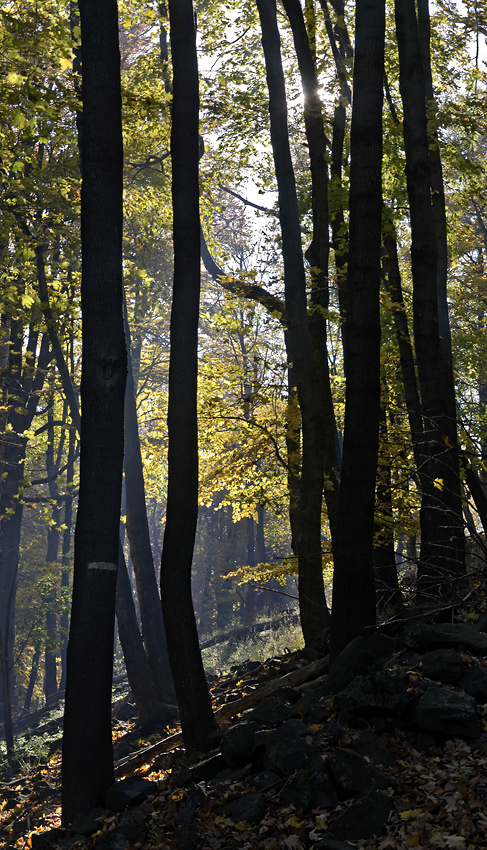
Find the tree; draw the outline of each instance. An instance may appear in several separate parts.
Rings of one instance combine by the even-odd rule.
[[[375,598],[373,561],[374,510],[380,412],[380,317],[379,308],[381,241],[382,182],[382,93],[384,70],[385,0],[356,0],[354,71],[354,92],[351,133],[350,212],[350,233],[345,336],[347,352],[345,426],[334,562],[333,604],[331,653],[335,655],[365,627],[375,624]]]
[[[406,173],[411,225],[411,265],[413,280],[414,336],[423,421],[422,463],[421,548],[418,576],[418,591],[424,599],[431,595],[452,593],[452,580],[463,573],[465,548],[452,363],[446,303],[445,274],[445,238],[438,198],[433,205],[432,199],[442,187],[437,154],[433,156],[437,186],[433,187],[430,148],[427,125],[427,89],[425,83],[424,53],[422,60],[418,24],[414,3],[409,0],[397,0],[395,8],[400,67],[400,85],[404,111],[404,140],[406,159]]]
[[[169,658],[179,708],[184,745],[187,751],[204,750],[208,745],[208,737],[215,724],[199,646],[191,592],[191,568],[197,519],[198,493],[197,396],[197,346],[200,286],[200,239],[198,174],[199,152],[198,121],[198,75],[195,26],[191,0],[169,0],[173,77],[173,96],[171,142],[174,255],[173,301],[171,315],[171,336],[168,413],[168,478],[167,511],[161,565],[161,595]]]
[[[101,4],[93,0],[80,0],[80,13],[82,40],[83,129],[81,150],[83,183],[81,197],[83,350],[81,392],[82,408],[79,505],[76,525],[73,597],[68,649],[62,773],[62,823],[69,824],[78,812],[87,813],[93,806],[103,804],[107,789],[113,781],[113,763],[111,733],[111,689],[116,582],[119,554],[119,527],[123,456],[123,416],[127,362],[123,318],[122,261],[122,173],[123,159],[117,2],[113,0]]]

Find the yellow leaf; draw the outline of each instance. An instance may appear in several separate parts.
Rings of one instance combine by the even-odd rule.
[[[420,840],[418,835],[407,835],[406,840],[408,846],[412,847],[419,846]]]
[[[442,478],[436,478],[433,483],[433,484],[435,488],[440,490],[441,492],[444,488],[444,482]]]
[[[291,816],[286,822],[286,826],[291,826],[298,829],[302,828],[304,824],[304,821],[300,820],[295,816]]]
[[[400,813],[400,818],[404,820],[409,820],[418,818],[422,813],[423,812],[419,809],[415,809],[411,810],[406,810]]]
[[[60,61],[60,66],[62,70],[66,70],[71,67],[72,63],[72,57],[61,56]]]

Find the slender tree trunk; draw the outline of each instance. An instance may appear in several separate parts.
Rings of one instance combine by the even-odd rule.
[[[34,689],[38,674],[41,651],[41,645],[39,640],[34,647],[34,651],[32,660],[31,671],[29,675],[29,679],[24,701],[24,710],[29,711],[31,704]]]
[[[346,331],[347,373],[344,441],[335,552],[331,651],[334,656],[365,627],[375,623],[375,589],[373,567],[374,510],[380,412],[380,317],[379,313],[382,197],[381,186],[382,152],[382,92],[384,68],[385,0],[357,0],[356,15],[354,77],[351,140],[350,203],[350,237]]]
[[[414,0],[395,0],[396,28],[399,51],[401,96],[404,110],[404,139],[406,158],[406,173],[412,235],[411,260],[413,283],[414,337],[423,418],[424,438],[427,457],[422,484],[421,525],[421,550],[418,571],[418,591],[420,598],[452,593],[452,579],[464,572],[464,536],[461,486],[455,412],[455,399],[451,355],[445,355],[444,342],[440,340],[438,304],[438,244],[431,195],[432,185],[427,126],[425,81]]]
[[[154,683],[160,702],[173,703],[175,698],[168,656],[162,611],[154,566],[147,515],[143,469],[140,445],[134,383],[130,353],[130,334],[126,314],[125,326],[128,349],[128,364],[124,419],[125,423],[125,448],[124,469],[125,473],[127,530],[141,616],[142,635]]]
[[[173,73],[173,96],[171,137],[174,261],[174,271],[169,379],[168,424],[168,488],[166,521],[161,564],[161,595],[169,657],[180,715],[184,743],[187,751],[204,750],[208,745],[209,735],[215,724],[200,651],[191,593],[191,570],[198,509],[197,382],[197,352],[200,284],[200,237],[198,171],[199,155],[198,126],[199,96],[197,58],[192,0],[169,0]]]
[[[301,235],[294,174],[289,143],[286,96],[280,49],[280,39],[277,25],[275,0],[256,0],[260,18],[269,98],[271,136],[279,198],[279,214],[281,229],[287,323],[287,332],[300,406],[302,426],[302,456],[299,507],[298,562],[301,623],[306,646],[312,649],[321,643],[329,617],[324,591],[322,567],[321,516],[324,476],[325,429],[321,387],[314,355],[307,313],[305,272],[301,244]]]
[[[312,187],[312,209],[313,231],[312,241],[306,252],[306,258],[310,264],[312,284],[309,313],[309,320],[315,363],[320,381],[321,399],[324,421],[324,476],[326,484],[324,492],[332,540],[334,534],[337,510],[339,481],[338,474],[340,459],[336,453],[338,442],[329,371],[327,337],[327,313],[329,306],[328,268],[329,260],[328,169],[326,158],[326,149],[322,110],[314,58],[299,0],[282,0],[291,25],[301,78],[304,98],[304,121],[309,153]]]
[[[134,696],[140,720],[143,724],[149,722],[157,709],[158,701],[158,694],[154,683],[151,669],[145,651],[138,625],[134,602],[122,546],[120,544],[117,583],[116,612],[120,642],[122,647],[130,687]]]
[[[107,790],[114,778],[111,733],[111,691],[116,584],[119,552],[119,532],[123,455],[123,420],[126,374],[126,353],[123,316],[122,255],[122,184],[123,152],[121,122],[120,60],[118,41],[118,17],[116,0],[79,0],[82,37],[83,130],[82,161],[83,182],[81,200],[82,272],[81,290],[83,345],[81,392],[82,411],[79,503],[76,526],[73,598],[68,651],[63,746],[62,788],[62,820],[64,825],[70,824],[77,813],[86,813],[93,807],[103,805]]]

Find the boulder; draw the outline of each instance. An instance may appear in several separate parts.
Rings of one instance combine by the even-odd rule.
[[[276,727],[289,717],[291,712],[289,707],[276,697],[272,696],[263,700],[251,713],[252,719],[261,725],[272,727]]]
[[[243,822],[254,824],[259,822],[264,815],[266,803],[264,794],[257,792],[243,795],[228,803],[223,806],[222,811],[223,815],[236,823]]]
[[[297,771],[304,769],[313,762],[321,763],[321,758],[315,748],[296,735],[284,726],[271,733],[267,739],[263,762],[264,768],[285,776],[290,776]]]
[[[422,668],[424,676],[435,681],[440,681],[446,684],[458,684],[462,677],[465,667],[460,653],[454,649],[448,648],[438,649],[425,653],[422,657]]]
[[[281,798],[287,803],[292,805],[306,813],[313,809],[320,809],[335,806],[339,799],[324,762],[320,766],[316,767],[312,764],[297,773],[290,781],[286,782],[280,793]]]
[[[487,703],[487,670],[484,668],[475,666],[467,669],[461,682],[463,688],[467,694],[475,698],[476,702],[483,705],[483,704]]]
[[[338,655],[331,664],[329,674],[324,685],[318,689],[318,693],[324,696],[338,693],[344,690],[349,683],[358,675],[374,672],[381,666],[374,652],[368,647],[367,642],[363,637],[359,636],[351,641]]]
[[[423,694],[413,712],[413,722],[422,729],[444,737],[470,739],[478,737],[482,730],[480,719],[477,710],[475,699],[471,696],[447,687],[435,686],[431,687]]]
[[[370,730],[364,730],[356,739],[351,742],[351,748],[364,758],[370,763],[376,766],[397,766],[396,760],[389,752],[384,744],[378,736]]]
[[[254,745],[254,737],[259,725],[254,721],[238,723],[230,727],[223,736],[220,742],[220,751],[226,763],[229,767],[237,767],[245,765],[251,762]]]
[[[354,750],[345,747],[336,749],[326,762],[327,768],[335,784],[344,798],[352,797],[368,788],[386,789],[397,784],[395,780],[380,771]]]
[[[411,702],[405,686],[405,677],[401,674],[393,674],[381,672],[372,675],[362,676],[356,676],[349,684],[345,690],[336,697],[335,704],[338,709],[349,709],[354,715],[366,718],[387,717],[402,717],[410,706]]]
[[[385,829],[390,813],[394,807],[393,798],[378,790],[366,789],[344,811],[340,813],[330,826],[329,833],[334,837],[339,839],[364,840],[372,838],[383,833]]]
[[[475,626],[468,624],[451,623],[437,624],[428,624],[412,621],[406,627],[401,636],[401,642],[407,648],[420,653],[425,653],[435,649],[446,648],[453,648],[462,649],[476,656],[487,656],[487,634],[481,633]]]
[[[138,805],[144,801],[149,795],[154,795],[159,791],[158,784],[138,776],[132,776],[116,782],[108,789],[105,803],[106,808],[114,812],[120,812],[129,805]]]

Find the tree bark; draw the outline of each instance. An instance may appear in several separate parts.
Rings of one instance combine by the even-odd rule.
[[[306,646],[313,648],[319,645],[323,638],[329,615],[324,592],[322,565],[321,516],[324,476],[324,458],[325,430],[321,388],[314,356],[307,311],[306,286],[295,180],[289,143],[286,96],[280,49],[280,39],[277,25],[275,0],[257,0],[262,32],[262,42],[266,66],[272,144],[279,199],[279,216],[281,229],[287,326],[287,333],[300,406],[302,426],[302,455],[299,503],[298,561],[299,579],[299,599],[302,627]]]
[[[125,328],[128,351],[128,364],[124,419],[125,427],[125,449],[124,466],[126,489],[127,532],[134,571],[141,616],[142,635],[154,683],[160,702],[173,703],[175,698],[169,663],[162,610],[154,567],[146,507],[144,478],[138,426],[134,381],[130,351],[130,333],[125,310]]]
[[[334,563],[334,575],[331,640],[331,653],[334,658],[346,644],[366,627],[375,623],[375,591],[373,565],[374,510],[380,412],[380,318],[379,314],[382,198],[381,183],[382,155],[382,94],[384,66],[385,0],[357,0],[356,11],[355,50],[351,139],[350,195],[350,236],[346,332],[347,371],[344,440]]]
[[[414,0],[396,0],[395,11],[400,70],[400,87],[404,113],[404,140],[406,159],[406,174],[412,236],[411,261],[413,285],[414,339],[422,408],[426,462],[422,481],[421,528],[421,549],[418,570],[418,593],[421,598],[453,592],[454,577],[463,574],[465,546],[463,523],[461,486],[455,412],[455,398],[451,354],[445,355],[445,340],[440,340],[438,304],[438,245],[431,196],[432,184],[427,125],[425,80]]]
[[[161,596],[169,657],[180,715],[183,739],[186,751],[203,750],[208,746],[209,734],[215,726],[209,693],[201,657],[191,592],[191,570],[198,509],[197,380],[197,356],[200,280],[200,236],[198,170],[199,156],[198,123],[199,100],[195,26],[191,0],[169,0],[173,73],[173,95],[171,141],[174,260],[173,298],[170,331],[171,337],[169,379],[168,423],[168,488],[166,521],[161,564]]]
[[[79,504],[76,527],[73,596],[68,653],[63,745],[62,788],[62,823],[68,825],[77,813],[87,813],[93,807],[103,805],[106,793],[114,778],[111,733],[111,691],[116,583],[119,551],[119,532],[123,455],[123,420],[126,374],[126,354],[123,315],[122,254],[122,187],[123,153],[121,121],[120,59],[118,40],[118,17],[116,0],[79,0],[82,37],[83,132],[82,159],[83,183],[81,197],[82,276],[81,293],[82,319],[81,439]]]

